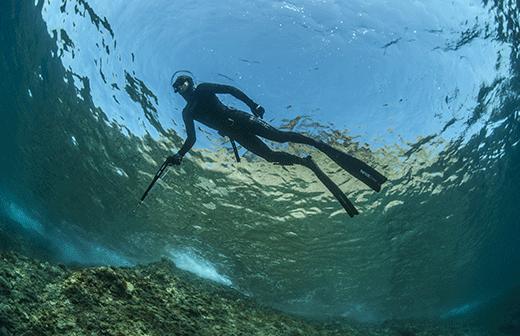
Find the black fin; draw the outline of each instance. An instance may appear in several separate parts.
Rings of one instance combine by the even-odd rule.
[[[322,151],[337,164],[353,176],[374,190],[378,192],[381,190],[381,184],[387,181],[387,178],[364,162],[348,154],[334,148],[328,145],[320,147],[321,152]]]
[[[354,217],[354,216],[359,214],[358,210],[354,206],[347,197],[335,183],[322,171],[310,157],[305,158],[309,163],[308,167],[311,168],[318,178],[327,188],[334,196],[343,207],[350,217]]]

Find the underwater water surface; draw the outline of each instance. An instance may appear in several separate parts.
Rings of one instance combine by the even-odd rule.
[[[413,1],[356,0],[250,1],[152,1],[51,0],[47,1],[2,1],[0,5],[0,106],[1,110],[0,223],[1,250],[17,250],[64,263],[131,265],[167,256],[184,269],[234,288],[272,307],[311,317],[341,316],[362,321],[379,321],[391,318],[445,318],[468,314],[520,284],[520,127],[519,3],[511,0]],[[350,219],[324,187],[306,168],[275,166],[239,148],[243,161],[235,162],[229,143],[214,131],[199,124],[197,143],[180,167],[172,167],[135,212],[137,202],[164,158],[179,149],[186,135],[180,114],[185,103],[170,90],[170,79],[175,70],[191,70],[198,82],[216,82],[235,86],[266,108],[265,120],[277,127],[305,133],[357,156],[383,172],[389,179],[380,193],[374,193],[314,149],[301,145],[269,143],[273,146],[300,155],[310,154],[359,208],[361,215]],[[247,108],[229,97],[222,97],[225,102],[240,109]]]

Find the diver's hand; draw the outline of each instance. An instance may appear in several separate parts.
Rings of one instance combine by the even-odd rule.
[[[262,120],[265,112],[265,109],[260,105],[255,105],[257,106],[252,109],[252,112],[255,116],[261,118]]]
[[[167,160],[167,165],[180,165],[182,160],[183,156],[178,153],[177,153],[173,155],[168,157]]]

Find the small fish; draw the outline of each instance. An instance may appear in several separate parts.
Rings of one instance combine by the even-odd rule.
[[[397,44],[401,39],[402,38],[398,38],[396,39],[391,41],[383,46],[382,48],[385,49],[394,44]]]
[[[233,82],[235,82],[235,80],[228,76],[220,73],[217,73],[217,75],[227,79]]]
[[[246,63],[259,64],[260,64],[260,62],[255,60],[250,60],[242,58],[239,60]]]

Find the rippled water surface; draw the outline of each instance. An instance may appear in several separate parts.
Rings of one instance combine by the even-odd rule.
[[[3,1],[0,7],[0,83],[1,115],[0,236],[6,249],[18,249],[41,256],[70,262],[130,265],[169,256],[181,267],[239,290],[277,308],[311,316],[345,316],[364,321],[413,317],[443,317],[465,314],[519,283],[519,231],[520,141],[519,13],[516,1],[382,1],[274,1],[134,1],[52,0],[48,1]],[[390,178],[380,193],[374,193],[321,154],[303,145],[269,144],[300,155],[310,154],[359,207],[361,215],[351,219],[311,173],[303,168],[274,166],[240,148],[243,162],[235,163],[229,143],[212,130],[200,125],[197,143],[180,168],[172,168],[136,212],[131,212],[163,159],[182,145],[185,134],[180,113],[185,103],[170,91],[170,76],[178,69],[192,70],[198,82],[216,82],[237,86],[266,108],[266,120],[277,127],[309,134],[355,155],[385,173]],[[241,110],[247,107],[227,96],[223,101]]]

